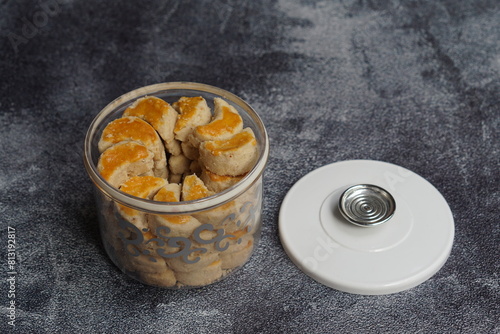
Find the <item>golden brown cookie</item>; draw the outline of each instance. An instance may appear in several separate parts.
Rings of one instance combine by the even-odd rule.
[[[178,114],[172,106],[165,101],[159,98],[151,96],[149,96],[139,99],[124,111],[123,116],[134,116],[142,119],[151,124],[165,142],[171,142],[174,138],[174,129]]]
[[[206,252],[196,251],[191,253],[187,256],[188,262],[181,256],[168,259],[166,261],[171,269],[172,269],[176,272],[189,272],[196,271],[202,269],[208,265],[219,259],[219,252]],[[195,263],[189,263],[193,261]]]
[[[237,110],[223,99],[219,98],[214,98],[214,118],[210,123],[196,127],[189,137],[189,140],[194,147],[199,147],[200,142],[210,140],[224,140],[230,138],[243,130],[243,121]]]
[[[173,174],[171,172],[168,179],[169,183],[176,183],[181,184],[184,176],[183,174]]]
[[[165,179],[152,176],[135,176],[124,182],[120,188],[121,191],[136,197],[147,199],[152,199],[155,194],[163,187],[164,187],[166,183]],[[117,203],[116,205],[118,211],[122,217],[137,227],[141,231],[149,229],[148,228],[147,220],[144,212],[139,211]]]
[[[134,256],[124,253],[127,254],[122,260],[125,265],[125,269],[129,271],[144,273],[159,273],[164,272],[169,270],[164,259],[162,257],[139,254],[138,256]]]
[[[123,184],[127,180],[132,177],[150,172],[153,170],[154,162],[153,160],[154,154],[143,145],[136,142],[121,142],[110,147],[103,152],[99,159],[97,168],[102,177],[112,185],[117,188]]]
[[[177,280],[174,273],[171,269],[167,268],[167,270],[161,272],[151,273],[141,272],[139,275],[139,279],[145,283],[151,285],[161,287],[172,287],[176,285]]]
[[[193,160],[197,160],[199,157],[199,153],[197,148],[192,145],[189,141],[186,141],[181,143],[182,152],[188,159]]]
[[[182,154],[178,155],[172,155],[170,156],[168,161],[169,169],[172,174],[181,174],[188,173],[190,172],[190,168],[191,160]]]
[[[202,286],[207,285],[216,281],[222,277],[223,273],[221,265],[221,260],[219,259],[200,269],[195,271],[185,272],[176,272],[176,276],[179,282],[182,284],[190,286]]]
[[[246,263],[252,253],[254,244],[252,235],[247,235],[241,239],[239,244],[233,244],[227,251],[221,252],[220,256],[222,263],[222,269],[230,269],[238,267]]]
[[[200,222],[190,215],[152,215],[149,224],[152,230],[153,231],[157,231],[162,228],[165,230],[165,228],[169,230],[168,235],[170,237],[190,237],[194,230],[201,225]],[[179,202],[181,189],[179,184],[169,184],[160,189],[153,199],[156,201],[165,202]]]
[[[193,216],[197,219],[204,224],[211,224],[214,228],[219,229],[224,229],[227,234],[240,228],[236,224],[237,220],[235,219],[238,212],[235,205],[235,201],[231,201],[221,205],[212,209],[207,210],[194,213]]]
[[[254,133],[250,128],[246,128],[241,132],[226,140],[222,140],[206,141],[201,143],[199,148],[201,164],[207,169],[215,174],[222,175],[237,176],[242,175],[250,171],[255,164],[258,158],[258,153],[257,142]]]
[[[181,142],[175,139],[172,140],[168,142],[164,142],[165,147],[170,154],[173,155],[178,155],[182,154],[183,150],[182,152]]]
[[[244,176],[244,175],[237,176],[219,175],[211,172],[205,168],[202,168],[200,177],[209,190],[213,191],[218,193],[230,187],[240,181]]]
[[[198,161],[196,160],[192,160],[190,164],[190,173],[192,174],[201,175],[202,169],[202,168]]]
[[[98,145],[99,152],[101,153],[113,145],[125,141],[134,141],[142,144],[148,148],[154,155],[154,175],[163,178],[167,177],[166,157],[164,145],[158,134],[150,124],[139,118],[130,116],[128,117],[123,117],[110,122],[104,129],[99,142]]]
[[[209,107],[203,97],[181,97],[178,101],[173,104],[173,106],[179,113],[174,130],[175,138],[182,142],[186,140],[188,135],[192,132],[195,127],[206,124],[211,120],[212,115]]]
[[[181,195],[183,201],[188,201],[195,200],[210,196],[214,192],[209,191],[200,178],[193,174],[194,175],[189,175],[184,178]]]

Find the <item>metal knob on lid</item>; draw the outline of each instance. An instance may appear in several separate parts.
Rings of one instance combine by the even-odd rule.
[[[382,188],[371,184],[360,184],[348,188],[341,196],[339,202],[339,210],[346,220],[353,224],[366,227],[379,225],[389,220],[394,215],[396,204],[394,199],[391,194]]]

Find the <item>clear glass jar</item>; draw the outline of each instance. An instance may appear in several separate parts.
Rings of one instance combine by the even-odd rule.
[[[208,85],[184,82],[173,82],[153,85],[137,89],[121,96],[109,104],[96,116],[87,133],[84,146],[84,165],[95,186],[95,196],[101,235],[105,249],[110,258],[123,272],[145,284],[169,288],[195,287],[204,286],[218,281],[239,268],[248,261],[260,238],[262,219],[262,177],[269,153],[269,142],[265,127],[256,112],[244,101],[230,92]],[[203,96],[213,111],[213,98],[220,97],[237,109],[244,122],[244,126],[252,128],[257,141],[259,156],[255,165],[238,183],[223,191],[211,196],[196,200],[181,202],[160,202],[132,196],[113,187],[99,174],[97,167],[99,156],[98,143],[103,130],[110,121],[121,117],[125,109],[138,99],[146,96],[155,96],[171,104],[183,96]],[[160,219],[174,224],[140,226],[130,219],[131,215],[146,223]]]

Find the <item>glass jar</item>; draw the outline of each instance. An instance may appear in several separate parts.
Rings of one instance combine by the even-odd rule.
[[[94,184],[100,231],[104,247],[111,260],[125,273],[144,284],[169,288],[200,287],[216,282],[235,271],[247,262],[260,239],[262,220],[262,179],[269,153],[269,141],[263,122],[254,110],[244,101],[230,92],[205,84],[182,82],[171,82],[143,87],[123,95],[106,106],[93,120],[86,135],[84,146],[84,165]],[[214,195],[192,201],[162,202],[132,196],[110,185],[99,173],[97,168],[99,157],[98,143],[104,128],[112,121],[123,116],[123,111],[141,97],[155,96],[171,104],[181,97],[203,97],[213,111],[213,98],[220,97],[237,109],[246,127],[250,127],[254,132],[258,149],[258,158],[252,169],[234,185]],[[154,221],[162,221],[162,224],[153,224]],[[145,224],[137,224],[138,220]]]

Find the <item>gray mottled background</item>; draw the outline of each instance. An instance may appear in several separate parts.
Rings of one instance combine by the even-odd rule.
[[[15,227],[17,246],[16,322],[15,333],[500,333],[499,262],[500,2],[496,0],[376,1],[263,1],[194,1],[0,0],[0,244],[1,250],[0,333],[10,332],[13,328],[7,324],[7,226]],[[124,276],[107,258],[100,243],[91,184],[82,165],[81,149],[86,129],[98,111],[117,96],[141,86],[166,81],[193,81],[219,86],[244,98],[259,112],[267,127],[271,142],[271,158],[266,172],[263,239],[253,258],[241,271],[212,286],[190,291],[170,291],[146,287]],[[286,256],[279,241],[277,224],[280,205],[289,188],[306,173],[326,164],[347,159],[376,159],[400,165],[428,179],[447,199],[455,218],[456,234],[451,255],[444,267],[428,281],[408,291],[386,296],[361,296],[339,292],[318,284],[298,270]]]

